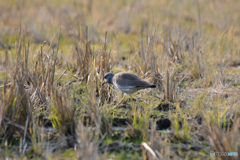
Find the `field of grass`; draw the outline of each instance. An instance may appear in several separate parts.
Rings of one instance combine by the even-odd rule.
[[[59,0],[48,1],[44,0],[10,0],[0,2],[0,159],[79,159],[83,160],[112,159],[141,159],[145,160],[162,159],[239,159],[239,156],[226,156],[210,157],[210,151],[219,152],[236,152],[240,154],[240,23],[239,0],[128,0]],[[155,89],[142,90],[133,94],[134,104],[131,108],[131,100],[128,96],[120,106],[113,108],[123,98],[123,93],[110,84],[102,85],[104,74],[108,72],[116,73],[121,71],[130,72],[157,86]]]

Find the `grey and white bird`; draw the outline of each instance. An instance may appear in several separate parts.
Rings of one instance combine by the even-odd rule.
[[[114,84],[118,89],[127,94],[131,97],[132,102],[132,106],[133,106],[133,102],[131,94],[132,94],[142,89],[151,88],[156,88],[156,86],[149,83],[141,79],[135,75],[131,73],[123,72],[118,73],[115,75],[112,73],[109,72],[105,74],[104,77],[105,82],[103,84],[107,83],[112,84]],[[114,108],[115,108],[121,103],[122,103],[125,97],[125,93],[122,99]]]

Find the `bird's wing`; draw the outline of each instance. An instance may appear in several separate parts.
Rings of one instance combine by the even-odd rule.
[[[117,74],[113,77],[113,81],[119,85],[123,87],[127,87],[136,88],[136,87],[145,88],[150,86],[152,85],[147,82],[140,79],[140,78],[133,74],[129,73],[122,72]]]

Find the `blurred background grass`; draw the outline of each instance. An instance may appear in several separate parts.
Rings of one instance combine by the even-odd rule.
[[[90,40],[98,40],[104,31],[113,32],[117,36],[120,34],[139,34],[139,27],[146,34],[151,27],[156,27],[158,25],[161,33],[162,27],[168,27],[183,28],[187,31],[191,26],[193,30],[198,28],[198,8],[199,6],[202,34],[206,36],[210,34],[214,36],[219,33],[232,31],[235,36],[239,36],[239,12],[238,7],[240,2],[236,0],[216,1],[203,0],[199,1],[189,0],[156,1],[158,0],[144,1],[145,0],[137,1],[132,0],[126,1],[122,0],[120,1],[108,0],[100,1],[88,0],[76,1],[72,0],[66,1],[65,0],[59,1],[55,0],[51,1],[35,0],[11,0],[7,1],[1,1],[0,8],[1,21],[0,24],[1,31],[0,32],[2,39],[6,35],[14,35],[21,22],[22,27],[27,35],[28,35],[36,41],[51,40],[52,34],[61,28],[62,33],[69,35],[75,30],[79,30],[79,26],[89,26]]]
[[[218,56],[216,60],[224,60],[225,57],[229,59],[233,57],[230,56],[239,50],[238,46],[232,46],[236,49],[228,50],[229,46],[238,44],[240,32],[239,25],[240,18],[238,6],[240,5],[238,0],[214,1],[205,0],[197,1],[191,0],[153,1],[155,0],[147,1],[142,0],[140,1],[131,0],[127,1],[121,0],[122,1],[106,0],[102,1],[86,0],[76,1],[72,0],[66,1],[18,0],[0,1],[0,15],[1,19],[0,26],[0,44],[5,44],[7,43],[13,46],[18,35],[20,25],[25,35],[25,40],[36,43],[51,42],[53,35],[60,32],[64,38],[60,40],[60,48],[64,48],[66,44],[71,46],[73,34],[81,32],[81,34],[86,35],[85,28],[87,25],[89,29],[89,38],[92,44],[96,45],[104,41],[104,32],[108,31],[108,37],[109,47],[112,51],[122,55],[114,57],[119,59],[132,53],[138,49],[139,45],[139,28],[143,36],[144,42],[150,30],[154,30],[159,36],[164,37],[170,33],[173,39],[180,34],[185,34],[192,33],[201,36],[200,43],[207,46],[206,50],[216,49],[216,51],[229,52],[232,54],[224,53],[225,56]]]
[[[61,157],[65,159],[108,159],[150,159],[154,157],[145,147],[141,148],[141,142],[147,142],[159,158],[172,159],[203,159],[209,158],[209,150],[240,153],[239,129],[240,46],[240,0],[234,0],[138,0],[64,0],[60,1],[56,0],[10,0],[0,2],[0,67],[1,111],[0,126],[1,144],[0,157],[57,159]],[[126,100],[125,107],[112,112],[110,108],[122,97],[121,93],[109,87],[101,88],[102,75],[108,71],[129,71],[157,85],[159,89],[135,94],[135,100],[136,110],[130,111]],[[132,119],[132,114],[137,115],[124,131],[112,131],[112,125],[115,117]],[[162,120],[162,116],[171,120],[172,125],[170,130],[157,132],[154,120]],[[56,132],[48,133],[42,128],[38,128],[39,115],[51,121]],[[86,115],[92,118],[96,128],[84,128],[83,124],[88,122],[83,120]],[[37,86],[45,99],[44,103],[34,98]],[[28,98],[22,91],[26,83],[33,89]],[[27,136],[28,147],[20,146]],[[30,72],[35,80],[36,86],[32,83]],[[164,105],[170,108],[163,112]],[[157,121],[158,127],[161,127],[161,121]],[[25,124],[28,130],[22,132]],[[160,74],[164,77],[162,81]]]

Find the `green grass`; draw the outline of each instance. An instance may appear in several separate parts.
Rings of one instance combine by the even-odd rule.
[[[145,141],[153,151],[165,159],[209,159],[211,150],[218,152],[238,151],[240,146],[239,135],[239,97],[240,77],[239,66],[232,66],[240,60],[239,49],[239,18],[238,11],[239,1],[231,0],[220,2],[199,1],[200,15],[201,22],[199,27],[198,10],[198,3],[189,0],[181,1],[112,1],[48,1],[12,1],[0,2],[0,18],[2,22],[0,26],[0,93],[0,157],[27,159],[88,159],[92,157],[102,159],[145,159],[152,156],[141,144]],[[125,100],[126,106],[111,110],[124,95],[114,87],[107,85],[101,86],[103,74],[110,71],[116,73],[122,71],[129,71],[154,84],[163,83],[163,89],[154,89],[137,92],[133,96],[134,100],[134,109],[131,108],[131,102],[128,96]],[[171,129],[158,131],[153,127],[153,122],[164,117],[172,121]],[[119,130],[112,128],[114,118],[127,118],[133,121]],[[48,119],[53,126],[53,132],[46,131],[40,124],[42,115],[44,120]],[[27,67],[47,103],[41,103],[38,93],[34,96],[36,87],[27,71]],[[170,110],[161,111],[154,109],[162,103],[175,105]],[[83,116],[90,117],[93,124],[84,127]],[[203,149],[196,150],[183,148],[184,145],[191,146],[197,144]],[[86,27],[87,25],[91,52],[87,50]],[[143,62],[139,28],[141,33],[145,57]],[[15,47],[21,42],[20,56],[17,60],[17,51]],[[27,145],[26,152],[19,152],[25,149],[21,146],[24,138]],[[9,55],[8,66],[4,63],[6,58],[5,51]],[[107,32],[107,49],[104,48],[106,30]],[[11,84],[4,88],[5,77]],[[3,48],[1,44],[10,45],[11,49]],[[30,91],[25,91],[24,84],[28,84]],[[28,116],[27,135],[24,136]],[[155,72],[164,76],[162,81]],[[54,36],[52,47],[48,46]],[[78,54],[74,44],[75,35]],[[28,58],[25,57],[29,44]],[[197,123],[200,116],[202,125]],[[56,44],[60,44],[56,53]],[[41,46],[43,58],[40,56]],[[20,19],[21,21],[21,37],[20,34]],[[147,36],[150,40],[147,45]],[[49,42],[44,45],[43,41]]]

